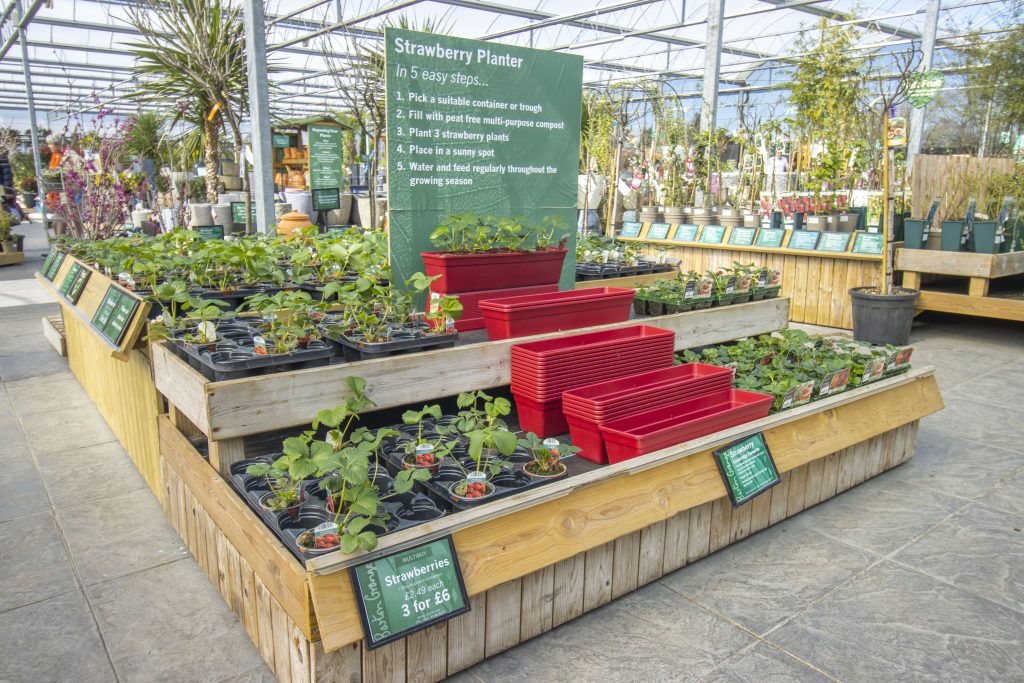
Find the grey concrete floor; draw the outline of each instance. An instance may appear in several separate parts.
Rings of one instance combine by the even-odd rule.
[[[1024,432],[1020,407],[1024,399],[1024,325],[951,317],[929,319],[914,327],[915,364],[935,363],[947,410],[923,420],[917,456],[903,466],[456,676],[462,681],[657,681],[666,680],[755,681],[1024,681]],[[67,368],[41,337],[40,317],[58,311],[55,304],[38,304],[29,281],[44,247],[35,247],[34,262],[0,274],[0,683],[64,681],[269,681],[273,679],[237,621],[190,556],[116,440]]]

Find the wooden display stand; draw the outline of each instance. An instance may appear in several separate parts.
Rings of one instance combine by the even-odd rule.
[[[1024,321],[1024,297],[1019,293],[1015,299],[995,295],[990,289],[993,280],[1024,274],[1024,252],[1017,252],[998,254],[986,254],[915,249],[897,249],[894,269],[903,271],[903,286],[921,290],[917,308],[922,311],[935,311],[1018,321]],[[940,291],[937,286],[923,281],[923,275],[946,276],[968,279],[966,294],[954,291]]]
[[[598,470],[384,537],[375,553],[358,557],[331,554],[299,565],[167,417],[160,420],[165,510],[192,553],[244,625],[279,681],[372,681],[439,680],[579,616],[687,564],[810,507],[899,464],[914,454],[919,418],[943,408],[932,368],[924,368],[671,448]],[[364,649],[347,567],[354,561],[448,534],[454,537],[473,611],[375,650]],[[712,457],[712,449],[759,430],[764,433],[783,479],[781,485],[734,510]]]
[[[154,386],[149,359],[145,354],[145,346],[137,347],[143,334],[151,305],[130,291],[122,289],[107,276],[68,255],[51,281],[39,272],[34,276],[61,306],[64,345],[71,370],[116,436],[149,486],[159,498],[163,489],[160,477],[159,448],[156,419],[163,410],[163,403]],[[111,288],[139,302],[120,341],[114,344],[93,325],[93,317]],[[75,303],[60,291],[60,286],[76,264],[79,269],[89,272],[88,279]],[[44,329],[49,322],[44,319]]]
[[[792,231],[787,231],[786,240],[781,247],[747,246],[729,244],[734,228],[726,228],[720,243],[704,243],[700,241],[702,231],[698,231],[693,240],[682,242],[673,239],[679,226],[671,225],[666,239],[649,239],[650,224],[644,224],[637,238],[616,236],[622,241],[639,243],[644,253],[651,256],[661,254],[682,260],[682,271],[694,270],[701,273],[720,267],[732,267],[734,262],[752,262],[758,265],[778,269],[782,272],[781,295],[792,299],[790,321],[852,330],[852,305],[848,292],[852,287],[881,285],[881,255],[854,253],[852,237],[846,251],[799,250],[790,248],[789,241]],[[595,281],[603,284],[581,283],[587,286],[607,286],[604,281]],[[820,233],[826,235],[839,233]]]
[[[0,266],[15,265],[24,262],[24,252],[20,251],[5,251],[0,248]]]

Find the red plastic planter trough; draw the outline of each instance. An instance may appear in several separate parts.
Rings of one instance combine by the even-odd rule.
[[[455,323],[456,329],[461,332],[481,329],[485,327],[483,313],[480,308],[480,303],[486,300],[502,298],[554,293],[558,291],[557,283],[525,287],[517,287],[461,292],[454,294],[459,300],[463,307],[461,317]],[[444,294],[432,287],[431,296]],[[487,284],[485,281],[477,284]]]
[[[640,325],[629,327],[514,345],[511,350],[512,391],[515,396],[521,428],[544,437],[565,433],[569,427],[562,410],[562,391],[604,380],[625,376],[653,368],[672,366],[675,340],[674,332],[648,326]]]
[[[479,305],[484,317],[488,336],[491,341],[626,321],[628,321],[634,293],[632,289],[607,288],[582,289],[546,294],[539,294],[482,300]]]
[[[484,283],[500,284],[506,288],[556,284],[559,280],[566,253],[565,248],[553,248],[530,252],[498,252],[463,254],[443,252],[421,252],[427,276],[441,276],[431,284],[433,291],[448,294],[481,290]]]
[[[646,454],[767,416],[774,398],[770,395],[731,389],[704,395],[672,405],[639,413],[610,422],[601,426],[609,462],[614,463]]]

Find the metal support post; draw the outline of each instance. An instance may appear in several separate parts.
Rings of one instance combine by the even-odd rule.
[[[707,29],[705,47],[705,63],[704,68],[701,119],[701,130],[709,134],[714,128],[716,124],[722,45],[722,28],[725,0],[709,0],[708,6]]]
[[[254,180],[252,190],[256,216],[256,230],[268,233],[276,222],[273,202],[274,196],[266,48],[265,22],[263,0],[244,0],[244,25],[246,36],[246,49],[250,111],[249,113],[251,142],[253,154]],[[243,165],[242,172],[248,172]]]
[[[23,12],[22,3],[19,1],[17,8],[17,18],[21,54],[22,68],[25,80],[25,88],[32,148],[33,162],[38,184],[37,190],[41,190],[43,179],[43,170],[40,155],[40,146],[38,134],[31,71],[28,53],[27,31],[22,22]],[[39,191],[40,202],[44,228],[46,228],[47,215],[46,198],[45,193]]]
[[[941,0],[928,0],[925,18],[925,22],[922,32],[922,56],[919,71],[924,72],[929,70],[932,65]],[[919,153],[923,135],[924,116],[927,105],[922,108],[911,108],[910,117],[909,136],[907,151],[907,165],[910,169],[914,157]]]

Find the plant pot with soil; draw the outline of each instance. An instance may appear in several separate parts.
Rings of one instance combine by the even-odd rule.
[[[904,345],[908,343],[916,304],[919,294],[919,290],[897,287],[892,288],[889,293],[883,293],[879,287],[858,287],[850,290],[852,301],[853,336],[855,340],[876,344]]]
[[[567,472],[567,467],[560,459],[580,451],[580,449],[566,444],[561,444],[557,439],[549,438],[541,440],[536,434],[529,432],[519,442],[520,446],[528,451],[532,458],[529,462],[523,464],[522,469],[527,476],[536,479],[551,480],[563,477]]]

